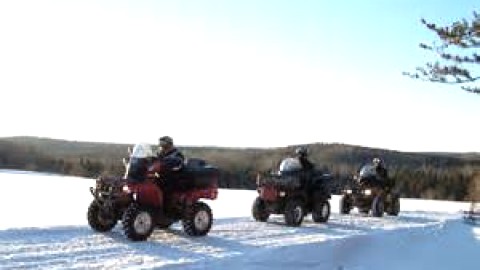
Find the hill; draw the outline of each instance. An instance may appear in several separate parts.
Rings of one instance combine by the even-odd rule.
[[[472,185],[474,172],[480,170],[480,153],[412,153],[341,144],[332,144],[316,143],[306,145],[309,150],[311,160],[316,164],[318,168],[332,173],[336,179],[334,188],[336,192],[350,179],[352,174],[363,164],[378,156],[383,158],[389,167],[390,175],[396,179],[397,186],[402,196],[438,199],[463,200],[469,198],[468,189]],[[122,158],[126,157],[127,148],[133,145],[107,143],[70,141],[31,137],[0,138],[0,168],[8,168],[55,172],[71,175],[94,177],[101,174],[112,174],[121,175],[123,171]],[[267,171],[276,166],[282,158],[292,154],[296,146],[291,146],[275,148],[240,148],[179,146],[187,157],[200,157],[222,169],[220,183],[222,187],[251,189],[255,188],[254,180],[257,173]]]

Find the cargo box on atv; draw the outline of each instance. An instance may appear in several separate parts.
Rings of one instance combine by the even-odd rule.
[[[296,172],[298,173],[280,174],[271,174],[266,176],[261,179],[259,184],[262,185],[271,185],[281,189],[297,189],[302,187],[303,185],[302,181],[301,172]]]
[[[277,188],[286,190],[291,189],[296,189],[301,188],[304,184],[304,180],[305,176],[302,170],[301,164],[299,163],[298,159],[294,158],[286,158],[279,164],[279,170],[265,175],[257,180],[258,182],[257,184],[261,186],[264,185],[268,185],[273,186]]]
[[[191,158],[187,160],[187,161],[183,169],[179,173],[177,177],[172,181],[176,181],[175,185],[178,190],[201,189],[216,186],[218,181],[219,173],[219,169],[209,164],[201,159]]]

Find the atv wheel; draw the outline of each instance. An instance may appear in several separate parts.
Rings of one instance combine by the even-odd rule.
[[[112,212],[112,217],[109,217],[102,215],[102,211],[100,204],[96,201],[92,201],[92,202],[88,208],[87,215],[87,219],[90,226],[90,227],[96,231],[101,232],[106,232],[112,230],[115,226],[117,222],[117,219],[113,217],[113,213]]]
[[[351,207],[350,198],[346,196],[343,196],[340,200],[340,205],[339,210],[340,208],[340,214],[349,214],[351,210]]]
[[[391,201],[389,206],[387,210],[387,214],[393,216],[397,216],[399,214],[400,210],[400,200],[396,195]]]
[[[330,213],[330,205],[328,201],[320,201],[315,203],[314,208],[312,213],[312,217],[314,221],[314,222],[321,223],[325,223],[329,219]]]
[[[270,213],[266,210],[265,203],[260,197],[257,197],[252,207],[252,215],[256,221],[265,222],[269,217]]]
[[[190,236],[203,236],[207,234],[210,230],[213,222],[213,217],[212,212],[209,206],[202,202],[197,202],[190,207],[182,220],[183,230]]]
[[[285,221],[288,226],[299,226],[302,222],[305,215],[304,209],[303,205],[301,201],[297,199],[292,199],[288,201],[287,202],[285,208],[285,214],[284,212]]]
[[[122,222],[124,234],[131,240],[136,241],[143,241],[147,239],[152,233],[155,225],[153,216],[149,211],[141,207],[136,204],[131,204],[126,210],[123,217]]]
[[[372,206],[372,215],[375,217],[382,217],[384,213],[384,201],[382,197],[380,196],[376,196],[373,201]]]

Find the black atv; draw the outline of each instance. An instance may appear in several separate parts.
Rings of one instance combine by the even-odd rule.
[[[353,177],[353,181],[342,191],[343,195],[340,201],[340,214],[349,214],[354,207],[357,207],[360,213],[367,214],[371,211],[373,217],[382,217],[385,211],[388,215],[397,216],[400,211],[400,199],[398,193],[394,192],[393,189],[394,184],[392,179],[384,179],[379,176],[374,166],[372,165],[366,165],[361,168],[359,173]]]
[[[287,158],[282,161],[279,172],[273,172],[263,176],[259,175],[257,178],[257,190],[259,195],[254,202],[252,208],[252,214],[255,220],[263,222],[267,221],[271,214],[284,214],[286,225],[293,226],[299,226],[307,214],[312,213],[312,217],[315,222],[327,222],[330,215],[330,205],[328,200],[331,198],[330,186],[331,178],[330,174],[324,174],[318,171],[303,171],[297,158]]]

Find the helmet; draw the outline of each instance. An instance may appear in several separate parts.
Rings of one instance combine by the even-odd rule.
[[[299,156],[307,156],[308,154],[308,149],[306,147],[300,146],[302,147],[298,147],[295,151],[295,154]]]
[[[167,136],[164,136],[159,138],[159,144],[162,145],[173,145],[173,139],[171,137]]]
[[[383,160],[377,157],[375,157],[372,161],[372,163],[375,164],[373,165],[377,167],[379,166],[383,166],[384,164]]]

